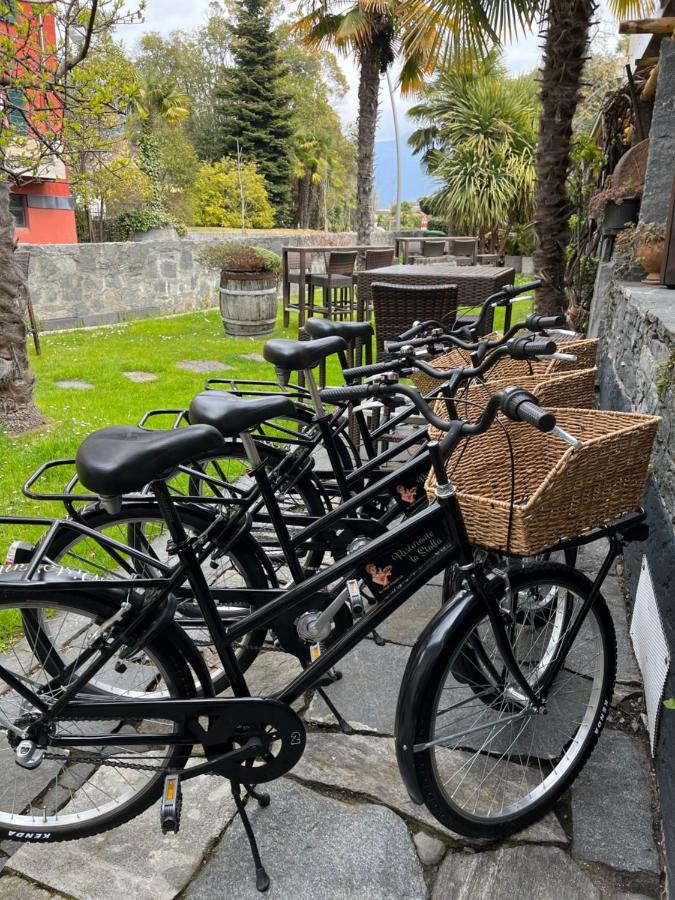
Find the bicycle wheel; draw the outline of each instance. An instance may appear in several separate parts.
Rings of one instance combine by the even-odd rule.
[[[604,723],[613,690],[616,664],[616,642],[613,624],[604,599],[598,595],[561,668],[546,693],[545,715],[530,706],[502,661],[485,608],[478,605],[471,619],[450,637],[441,661],[431,672],[417,719],[415,738],[415,768],[426,806],[441,823],[460,833],[479,838],[501,838],[522,829],[548,812],[573,781],[592,751]],[[564,634],[576,619],[592,585],[581,573],[555,564],[542,564],[515,572],[501,606],[519,666],[532,685],[537,683],[556,657]],[[536,603],[537,619],[512,614],[538,597],[550,597],[557,594],[555,602],[548,602],[549,619],[545,627],[540,620],[542,606]]]
[[[40,715],[38,709],[0,678],[0,838],[38,842],[81,838],[113,828],[145,811],[160,795],[166,770],[183,768],[190,754],[190,748],[169,743],[178,726],[166,720],[111,722],[107,724],[68,720],[66,715],[52,726],[43,760],[32,770],[16,764],[16,748],[21,739],[14,729],[25,728]],[[92,594],[85,596],[55,596],[33,600],[0,602],[0,660],[3,666],[48,703],[57,698],[62,687],[36,651],[36,644],[50,645],[50,656],[60,675],[59,681],[70,683],[97,658],[98,627],[115,613],[118,607]],[[193,674],[170,642],[154,638],[123,661],[114,655],[97,677],[108,683],[115,682],[117,698],[194,697]],[[166,735],[167,743],[158,745],[57,747],[51,742],[58,737],[80,735],[97,732]],[[38,615],[40,623],[38,631],[24,628],[26,621],[35,624]],[[73,668],[72,679],[63,675],[66,663]],[[85,697],[92,699],[89,688]],[[84,692],[75,699],[85,699]]]
[[[166,525],[156,506],[151,501],[126,503],[119,513],[110,513],[96,505],[81,512],[80,516],[85,525],[103,535],[125,544],[165,563],[169,560],[167,552],[168,536]],[[48,559],[65,566],[111,579],[136,575],[152,578],[161,576],[161,571],[141,561],[113,556],[90,536],[61,529],[45,548]],[[211,558],[204,563],[203,570],[209,585],[215,588],[247,588],[264,589],[270,587],[268,577],[247,542],[239,541],[220,558],[217,545]],[[186,600],[178,605],[175,621],[184,628],[192,640],[200,647],[209,668],[216,692],[220,693],[229,686],[229,680],[212,646],[211,637],[205,626],[194,622],[202,617],[195,601]],[[266,639],[267,629],[257,629],[249,633],[233,646],[242,672],[250,667]],[[204,532],[213,521],[214,513],[180,504],[178,513],[188,534],[196,536]],[[242,616],[254,611],[250,605],[233,602],[227,608],[240,607]],[[131,572],[120,566],[121,561],[131,568]],[[228,611],[221,608],[221,613],[224,619]],[[99,689],[106,690],[101,682]],[[109,691],[114,694],[114,685]]]

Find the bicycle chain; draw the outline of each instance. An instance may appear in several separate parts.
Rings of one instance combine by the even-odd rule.
[[[66,762],[81,763],[90,763],[94,762],[116,768],[121,768],[141,771],[160,772],[169,772],[173,770],[159,766],[149,766],[138,763],[114,762],[98,757],[90,755],[64,755],[46,751],[43,755],[43,760],[54,760]]]

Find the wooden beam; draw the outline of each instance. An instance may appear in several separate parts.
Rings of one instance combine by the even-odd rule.
[[[619,34],[645,34],[672,35],[675,31],[675,17],[662,17],[660,18],[649,18],[638,20],[632,20],[624,21],[619,24]]]

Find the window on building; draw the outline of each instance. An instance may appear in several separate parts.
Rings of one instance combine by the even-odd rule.
[[[10,124],[17,134],[27,135],[28,129],[28,125],[26,117],[24,113],[25,97],[23,91],[15,88],[9,88],[7,91],[8,111],[7,115]]]
[[[19,228],[23,228],[27,227],[27,209],[25,196],[20,194],[10,193],[10,211],[14,219],[15,227]]]

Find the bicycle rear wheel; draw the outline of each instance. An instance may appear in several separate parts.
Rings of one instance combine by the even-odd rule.
[[[16,748],[22,737],[16,732],[28,727],[41,716],[37,707],[0,680],[0,837],[33,842],[79,839],[111,829],[140,814],[160,796],[166,771],[185,767],[191,748],[170,744],[177,726],[167,720],[98,723],[68,720],[67,713],[55,724],[47,740],[44,757],[34,770],[16,764]],[[0,602],[0,663],[49,705],[58,697],[64,683],[70,683],[101,654],[95,643],[99,626],[108,621],[118,608],[93,594],[86,596],[56,596],[17,602]],[[75,699],[91,699],[98,677],[106,684],[115,683],[117,698],[137,699],[158,697],[187,698],[196,695],[189,667],[168,641],[153,639],[127,659],[114,656]],[[166,735],[166,742],[158,745],[55,747],[51,742],[57,737],[82,735],[91,732]],[[53,668],[47,668],[35,645],[47,641]],[[66,664],[75,668],[64,676]]]
[[[579,773],[593,749],[603,725],[612,694],[616,663],[616,641],[612,622],[603,597],[596,598],[558,674],[547,691],[544,714],[531,707],[506,668],[495,640],[486,609],[478,604],[472,616],[449,639],[441,660],[430,674],[417,720],[415,739],[415,768],[426,806],[441,823],[460,833],[479,838],[502,838],[529,825],[549,811]],[[556,657],[564,635],[576,618],[591,589],[591,582],[579,572],[554,564],[541,564],[515,572],[501,608],[519,666],[532,685],[536,685]],[[548,610],[548,622],[542,624],[543,609]],[[518,616],[520,609],[532,612]],[[547,604],[536,602],[547,597]]]

